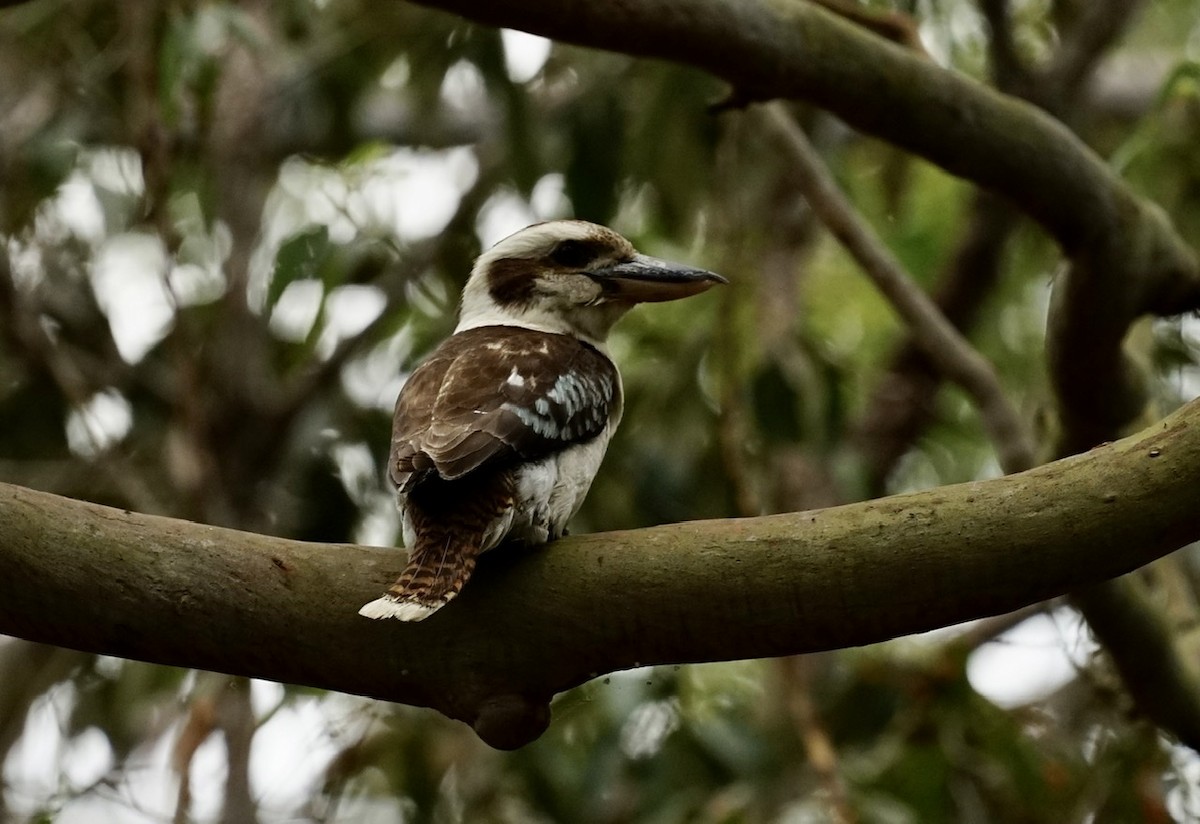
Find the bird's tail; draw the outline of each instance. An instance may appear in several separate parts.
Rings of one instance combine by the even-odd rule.
[[[364,605],[359,611],[360,615],[373,619],[394,618],[404,621],[421,621],[457,596],[475,568],[479,548],[475,542],[462,539],[452,534],[446,534],[435,542],[422,541],[413,549],[407,565],[396,582],[385,595]]]

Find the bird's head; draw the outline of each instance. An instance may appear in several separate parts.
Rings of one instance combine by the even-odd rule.
[[[722,276],[706,271],[639,254],[625,237],[606,227],[579,220],[560,220],[531,225],[503,239],[477,259],[463,293],[459,330],[492,325],[512,325],[574,335],[601,345],[613,324],[636,303],[673,300],[703,292],[715,284],[728,282]]]

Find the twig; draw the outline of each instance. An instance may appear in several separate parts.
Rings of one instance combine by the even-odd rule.
[[[1027,86],[1028,72],[1017,53],[1013,35],[1009,0],[980,0],[980,9],[990,29],[988,43],[992,74],[998,88],[1011,89]]]
[[[256,731],[255,719],[250,699],[250,683],[248,678],[240,677],[227,679],[216,701],[216,725],[223,732],[228,765],[220,824],[255,824],[258,820],[257,806],[251,791],[249,771],[249,763],[252,739]]]
[[[1061,96],[1079,87],[1103,54],[1127,28],[1130,21],[1145,6],[1145,0],[1093,0],[1082,5],[1079,20],[1064,33],[1059,47],[1037,79],[1037,85],[1052,95],[1056,92]],[[1054,111],[1059,107],[1043,102],[1043,96],[1031,89],[1034,101]]]
[[[1004,393],[993,368],[950,323],[927,295],[912,282],[899,262],[857,214],[839,189],[807,138],[779,103],[761,107],[762,117],[778,141],[788,151],[804,194],[814,211],[875,283],[909,327],[916,341],[940,372],[967,392],[977,402],[981,419],[996,451],[999,462],[1006,473],[1019,472],[1036,464],[1032,439],[1017,412]]]
[[[910,334],[895,350],[888,367],[873,389],[867,410],[855,425],[855,438],[867,471],[866,484],[871,495],[882,494],[888,478],[899,461],[935,417],[934,399],[942,384],[942,377]],[[965,332],[973,326],[987,296],[991,294],[1002,274],[1005,248],[1013,230],[1019,225],[1019,214],[1001,200],[979,189],[971,199],[965,229],[938,281],[933,297],[938,308],[955,327]]]
[[[859,819],[849,801],[847,790],[839,766],[837,752],[827,730],[824,726],[812,696],[811,656],[795,656],[781,662],[785,669],[784,676],[789,680],[788,708],[798,728],[809,764],[815,772],[828,800],[828,811],[834,824],[855,824]]]
[[[745,449],[747,429],[745,404],[742,398],[744,386],[738,378],[737,361],[741,336],[735,328],[735,309],[738,298],[737,289],[726,290],[719,308],[715,350],[720,353],[718,368],[721,390],[721,398],[716,431],[719,453],[725,475],[732,489],[736,513],[742,517],[751,517],[762,513],[760,496],[756,488]]]
[[[1033,604],[1012,612],[981,620],[952,639],[946,646],[946,651],[959,656],[964,656],[986,643],[990,642],[1034,616],[1050,612],[1060,602],[1056,600]]]
[[[818,5],[886,39],[924,55],[928,55],[919,36],[919,26],[911,15],[896,11],[883,11],[860,5],[852,0],[808,0],[814,4]]]
[[[46,374],[57,387],[64,400],[81,415],[86,415],[86,409],[96,387],[66,350],[55,341],[38,321],[40,307],[36,297],[23,294],[15,283],[7,252],[0,247],[0,317],[6,317],[7,334],[14,347],[27,361]],[[121,447],[105,446],[94,433],[88,421],[84,421],[83,432],[94,452],[93,462],[128,502],[133,507],[146,512],[161,512],[165,510],[159,498],[138,475],[124,471],[116,465],[115,457]]]
[[[178,786],[176,803],[172,824],[188,824],[191,820],[192,795],[191,788],[191,769],[195,753],[216,729],[216,710],[215,703],[211,695],[198,695],[193,698],[189,707],[187,717],[174,745],[172,755],[172,764],[178,778]]]

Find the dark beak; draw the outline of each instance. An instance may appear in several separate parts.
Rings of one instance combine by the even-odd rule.
[[[673,300],[701,293],[715,285],[728,283],[727,279],[715,273],[682,265],[640,254],[636,254],[632,259],[588,272],[590,276],[603,286],[607,297],[611,300],[634,302],[657,302]]]

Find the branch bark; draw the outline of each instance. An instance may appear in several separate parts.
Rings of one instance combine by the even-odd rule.
[[[1107,50],[1116,42],[1144,3],[1139,0],[1107,0],[1090,4],[1073,26],[1061,32],[1058,47],[1042,67],[1027,67],[1017,54],[1008,0],[981,0],[980,9],[990,28],[991,73],[998,89],[1026,100],[1069,123],[1084,114],[1080,91]],[[874,496],[882,493],[892,468],[932,419],[932,403],[942,380],[910,339],[899,347],[859,426],[857,435],[867,467],[867,486]],[[986,192],[976,192],[967,211],[966,228],[947,269],[937,278],[936,303],[955,326],[966,333],[974,324],[976,314],[1000,277],[1003,253],[1017,224],[1017,211]]]
[[[538,0],[417,0],[485,24],[517,28],[566,42],[640,56],[666,59],[701,68],[733,85],[732,103],[794,97],[822,106],[859,130],[880,137],[1007,198],[1041,224],[1060,244],[1072,263],[1057,292],[1082,310],[1052,331],[1051,364],[1073,432],[1080,433],[1082,449],[1106,439],[1097,435],[1134,420],[1144,396],[1138,371],[1121,352],[1119,342],[1132,320],[1142,313],[1175,314],[1200,308],[1200,261],[1157,206],[1137,197],[1096,154],[1058,120],[1031,104],[996,91],[875,36],[817,6],[796,0],[643,0],[637,3],[561,3],[550,6]],[[1130,402],[1117,405],[1104,402],[1107,392]],[[1100,330],[1099,345],[1088,333]]]
[[[854,127],[924,157],[955,174],[1004,195],[1036,219],[1072,254],[1091,254],[1088,245],[1119,224],[1141,216],[1146,206],[1069,128],[1036,107],[940,67],[905,48],[886,41],[814,5],[796,0],[763,0],[735,3],[724,0],[644,0],[638,3],[562,3],[549,6],[537,0],[420,0],[420,4],[444,9],[481,23],[517,28],[566,42],[639,56],[667,59],[700,68],[731,83],[738,101],[799,98],[828,109]],[[1195,257],[1168,226],[1154,224],[1154,234],[1165,256],[1158,265],[1189,274],[1192,289],[1200,289],[1200,268]]]
[[[1200,308],[1200,258],[1179,236],[1162,209],[1136,196],[1097,155],[1063,124],[1035,106],[986,87],[872,35],[812,4],[790,0],[642,0],[637,4],[563,3],[550,8],[535,0],[417,0],[486,24],[514,27],[563,41],[641,56],[663,58],[701,68],[733,84],[732,104],[778,97],[803,99],[828,109],[853,126],[921,156],[1010,200],[1042,225],[1060,244],[1071,263],[1056,284],[1048,336],[1049,365],[1062,421],[1059,455],[1089,449],[1134,422],[1146,404],[1141,372],[1121,348],[1132,321],[1144,314],[1171,315]],[[1078,42],[1049,72],[1069,81],[1140,4],[1131,3],[1106,24],[1100,11],[1090,17]],[[1095,600],[1107,609],[1135,602],[1114,582],[1112,597]],[[1166,678],[1182,670],[1169,661],[1162,661],[1161,674]],[[1172,683],[1169,689],[1186,694],[1189,685]]]
[[[403,558],[398,551],[339,545],[307,544],[106,508],[0,484],[0,633],[93,652],[308,685],[434,708],[469,723],[493,747],[520,747],[546,729],[551,696],[605,672],[644,665],[777,656],[864,644],[1015,609],[1131,570],[1200,537],[1200,515],[1192,493],[1200,483],[1200,400],[1133,437],[1017,475],[824,510],[741,520],[697,522],[565,539],[539,552],[500,552],[486,559],[457,604],[420,625],[365,621],[355,609],[392,579]]]

